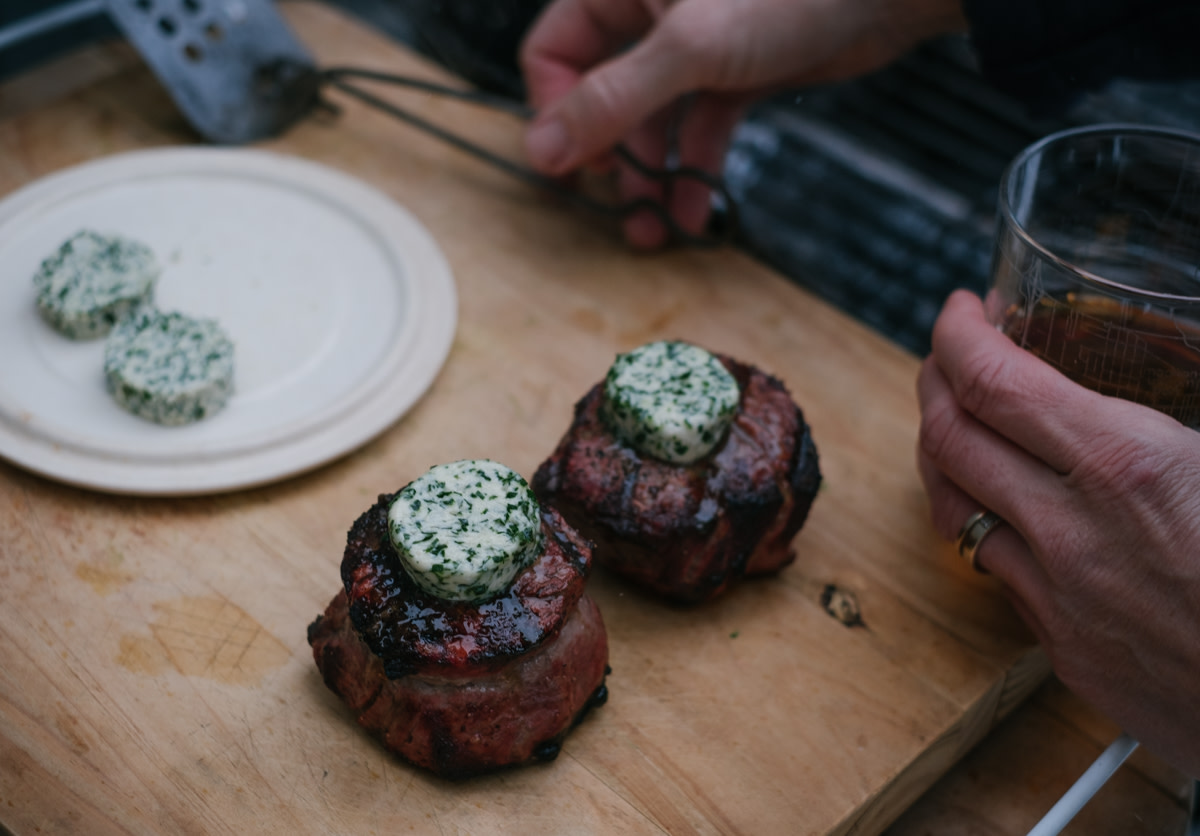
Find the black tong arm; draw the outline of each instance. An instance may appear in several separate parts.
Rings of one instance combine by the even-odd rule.
[[[606,216],[623,219],[643,210],[658,216],[676,242],[692,246],[708,247],[721,245],[731,240],[736,232],[736,206],[722,179],[696,167],[655,168],[645,164],[623,146],[618,145],[615,150],[617,157],[644,177],[664,184],[668,192],[674,182],[684,179],[695,180],[710,189],[720,202],[723,216],[719,232],[696,235],[680,227],[661,202],[645,197],[620,203],[604,202],[568,187],[561,182],[505,158],[473,142],[447,130],[362,88],[353,81],[362,80],[401,86],[455,99],[507,113],[525,119],[533,118],[534,111],[520,102],[482,92],[454,88],[410,77],[347,67],[337,67],[319,71],[320,85],[334,88],[411,125],[491,165],[528,184],[555,194],[575,205]]]

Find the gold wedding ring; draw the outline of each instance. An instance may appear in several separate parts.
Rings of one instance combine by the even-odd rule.
[[[983,541],[990,532],[1004,521],[1000,516],[988,510],[981,510],[971,515],[966,521],[960,531],[955,543],[955,547],[962,558],[968,562],[975,571],[986,574],[986,570],[977,563],[977,553]]]

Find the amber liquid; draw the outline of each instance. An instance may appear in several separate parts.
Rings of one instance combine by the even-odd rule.
[[[1026,306],[1014,305],[1006,313],[1000,328],[1015,342],[1040,357],[1076,382],[1103,394],[1126,399],[1160,410],[1188,426],[1200,430],[1200,323],[1138,309],[1104,297],[1069,294],[1059,300],[1045,297]]]

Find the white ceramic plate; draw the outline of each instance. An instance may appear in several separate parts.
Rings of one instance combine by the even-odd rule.
[[[438,246],[419,222],[387,196],[346,175],[313,162],[259,151],[190,147],[136,152],[100,159],[44,178],[0,200],[0,456],[20,466],[67,483],[118,493],[157,495],[205,494],[262,484],[310,469],[353,450],[391,425],[426,391],[446,359],[456,326],[456,295],[452,274]],[[131,237],[153,247],[164,267],[156,292],[158,308],[218,319],[236,343],[235,394],[222,412],[189,426],[162,427],[125,413],[106,393],[102,368],[103,340],[76,342],[59,335],[37,314],[32,277],[40,262],[71,235],[83,228]]]

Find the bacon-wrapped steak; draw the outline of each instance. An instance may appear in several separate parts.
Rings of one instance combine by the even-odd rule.
[[[531,484],[542,503],[558,508],[570,523],[594,543],[597,563],[665,597],[684,602],[698,602],[716,597],[742,576],[776,572],[794,560],[791,541],[805,521],[821,482],[817,451],[802,413],[779,380],[725,355],[714,355],[738,383],[738,404],[723,438],[703,458],[688,464],[673,463],[641,453],[614,432],[605,416],[606,383],[597,384],[576,405],[573,423],[552,454],[538,469]]]
[[[389,509],[397,495],[381,495],[378,502],[357,520],[349,532],[341,571],[345,588],[309,628],[308,639],[325,682],[352,710],[361,725],[404,760],[454,780],[499,768],[555,757],[567,732],[594,706],[606,700],[607,638],[599,610],[582,590],[591,561],[591,547],[553,508],[540,509],[541,550],[502,593],[481,601],[445,599],[423,590],[405,570],[389,535]]]

